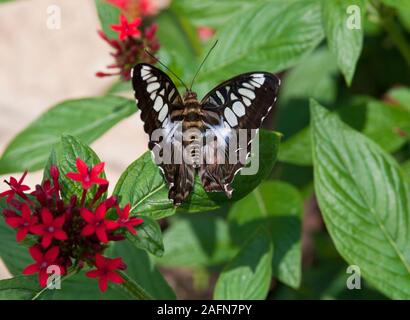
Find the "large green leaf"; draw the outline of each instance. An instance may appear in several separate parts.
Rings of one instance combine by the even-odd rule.
[[[121,176],[113,193],[120,197],[120,201],[122,205],[130,203],[132,208],[130,212],[158,219],[171,215],[175,213],[175,209],[172,203],[168,198],[168,188],[158,168],[151,159],[151,154],[147,152],[128,167]],[[259,171],[254,175],[244,175],[238,174],[234,180],[233,185],[234,191],[232,200],[226,198],[225,194],[215,193],[207,193],[203,188],[197,176],[196,178],[194,188],[186,203],[181,206],[181,209],[191,212],[205,211],[214,209],[224,204],[241,199],[254,189],[271,171],[275,161],[279,146],[280,138],[280,134],[264,130],[260,130],[259,135]]]
[[[0,173],[15,172],[27,170],[37,170],[43,167],[52,148],[52,146],[58,142],[62,134],[66,134],[75,135],[87,144],[95,140],[118,122],[136,111],[135,102],[120,97],[106,96],[107,97],[77,99],[63,102],[51,108],[16,136],[11,142],[6,149],[0,160]]]
[[[372,285],[391,298],[410,299],[410,250],[409,246],[410,236],[410,188],[399,165],[375,143],[347,126],[324,108],[312,100],[311,107],[315,188],[318,200],[327,228],[338,251],[349,264],[360,266],[362,274]]]
[[[399,131],[410,132],[410,113],[401,106],[395,106],[373,100],[370,100],[365,103],[355,103],[346,107],[340,108],[336,112],[344,121],[370,138],[377,143],[388,152],[393,152],[398,150],[408,139],[408,138],[398,133]],[[291,137],[282,144],[278,158],[282,161],[300,165],[312,165],[312,160],[311,153],[310,128],[307,127]]]
[[[118,34],[113,30],[111,28],[111,24],[119,24],[120,9],[104,0],[95,0],[95,4],[98,15],[100,22],[101,27],[104,33],[110,38],[117,38]]]
[[[303,208],[303,203],[302,198],[297,189],[289,184],[277,181],[262,182],[262,184],[246,197],[233,205],[229,212],[228,218],[232,226],[232,233],[235,240],[240,243],[243,243],[244,239],[243,235],[254,233],[258,229],[265,226],[271,237],[275,249],[272,262],[273,271],[273,275],[286,284],[295,288],[299,286],[301,279],[301,216]]]
[[[238,0],[234,1],[230,0],[203,0],[199,1],[185,0],[174,0],[172,3],[177,10],[183,12],[198,26],[205,26],[217,28],[223,27],[229,19],[238,14],[238,12],[245,12],[255,6],[255,3],[259,3],[274,2],[271,0],[256,0],[252,1],[244,0]]]
[[[149,217],[145,216],[137,216],[143,219],[143,223],[136,228],[137,232],[137,236],[127,232],[127,239],[134,245],[138,248],[143,249],[155,255],[159,256],[163,256],[164,249],[161,230],[159,225],[156,221]]]
[[[263,70],[275,72],[291,67],[316,47],[323,40],[323,31],[319,3],[315,1],[305,0],[303,1],[293,1],[255,2],[253,6],[247,10],[236,15],[218,32],[217,37],[220,41],[210,56],[198,78],[198,82],[214,83],[219,80],[226,79],[241,72],[257,70]]]
[[[78,172],[76,165],[76,159],[79,158],[85,162],[88,167],[92,167],[101,161],[93,150],[75,137],[67,135],[61,137],[61,144],[56,145],[51,154],[48,162],[44,171],[44,177],[49,179],[49,167],[53,164],[58,167],[60,172],[59,181],[62,186],[61,194],[64,200],[69,201],[73,195],[77,196],[78,202],[81,199],[83,191],[81,182],[73,181],[65,175],[70,172]],[[97,190],[97,185],[88,190],[86,198],[87,201],[92,200]],[[105,178],[105,172],[103,171],[100,176],[101,177]]]
[[[38,298],[46,289],[41,289],[36,278],[34,277],[18,276],[13,278],[0,281],[0,300],[30,300]]]
[[[246,300],[261,299],[265,299],[271,283],[271,278],[272,270],[271,265],[273,250],[271,239],[263,229],[260,229],[242,248],[238,254],[226,267],[221,274],[216,284],[214,295],[214,299],[224,299],[228,300],[237,299]]]
[[[363,31],[362,20],[364,14],[366,3],[364,0],[336,0],[330,1],[326,0],[322,0],[322,16],[324,28],[329,48],[335,56],[340,69],[344,75],[347,84],[350,85],[352,80],[357,62],[361,53],[363,40]],[[353,5],[360,11],[347,12],[348,8],[354,8]],[[352,26],[353,21],[358,27]]]
[[[164,266],[195,267],[201,267],[218,265],[227,261],[237,253],[237,249],[232,242],[229,232],[228,225],[224,219],[213,214],[191,215],[187,217],[175,219],[164,234],[165,251],[164,256],[157,260],[157,263]]]

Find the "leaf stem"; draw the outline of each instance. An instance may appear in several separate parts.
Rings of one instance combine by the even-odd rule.
[[[405,60],[410,67],[410,46],[399,25],[396,23],[394,15],[394,10],[384,7],[386,6],[381,5],[378,9],[380,20],[382,25],[397,48]]]
[[[130,295],[137,300],[153,300],[154,298],[148,293],[137,283],[132,279],[126,273],[122,271],[118,271],[122,277],[125,281],[120,286],[122,289]]]

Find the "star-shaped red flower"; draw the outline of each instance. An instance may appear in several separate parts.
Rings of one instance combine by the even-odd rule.
[[[124,264],[121,258],[116,258],[112,259],[104,257],[100,254],[96,254],[96,258],[95,265],[98,270],[92,270],[87,272],[85,276],[92,278],[98,278],[99,283],[99,287],[102,292],[104,292],[107,290],[108,282],[109,281],[119,284],[124,282],[124,280],[119,274],[114,271],[124,268]]]
[[[108,241],[107,231],[117,229],[118,227],[118,223],[114,221],[110,220],[105,220],[106,211],[107,211],[106,205],[103,203],[97,207],[95,214],[91,212],[87,209],[83,208],[80,210],[80,214],[87,223],[87,224],[83,229],[81,233],[84,236],[89,236],[95,233],[97,237],[102,243],[107,243]]]
[[[35,261],[35,263],[28,266],[23,270],[23,275],[30,275],[39,272],[39,282],[41,287],[45,287],[47,284],[47,280],[49,275],[47,272],[47,268],[51,265],[57,265],[60,269],[62,275],[64,272],[64,268],[58,265],[56,261],[59,255],[59,248],[55,246],[51,248],[44,254],[37,246],[34,246],[29,249],[30,254]]]
[[[21,216],[16,215],[8,217],[7,216],[5,220],[8,225],[18,230],[16,236],[16,240],[18,241],[22,241],[31,230],[33,227],[37,222],[37,218],[33,216],[31,211],[27,204],[23,203],[21,208],[22,214]]]
[[[13,198],[16,193],[24,199],[27,199],[27,197],[24,193],[24,191],[26,191],[30,189],[31,188],[26,185],[22,184],[24,179],[27,174],[27,171],[25,171],[22,176],[18,182],[14,177],[10,177],[10,178],[9,182],[5,181],[9,186],[10,190],[5,191],[1,193],[0,192],[0,197],[4,197],[7,196],[7,200],[5,201],[10,202]]]
[[[94,184],[98,184],[100,185],[109,183],[106,179],[99,177],[99,176],[104,169],[104,164],[102,161],[91,168],[87,167],[86,163],[79,158],[76,158],[76,165],[78,172],[71,172],[66,174],[67,177],[75,181],[81,182],[83,189],[87,190],[91,188]]]
[[[118,225],[119,227],[123,227],[133,234],[137,234],[136,230],[133,228],[143,223],[143,220],[138,218],[134,217],[129,218],[130,208],[130,204],[127,204],[122,210],[118,207],[117,206],[118,221],[117,219]]]
[[[46,208],[41,208],[41,216],[42,224],[37,225],[32,227],[31,230],[34,234],[42,235],[41,245],[45,248],[49,247],[51,243],[54,238],[62,241],[68,239],[66,232],[62,228],[64,224],[65,220],[65,216],[63,215],[58,217],[54,219],[50,211]]]
[[[113,30],[120,33],[119,38],[122,42],[126,37],[131,36],[140,36],[141,32],[138,28],[142,21],[141,18],[137,18],[133,21],[130,23],[128,22],[126,17],[122,14],[120,17],[120,24],[116,25],[111,25],[112,30]]]

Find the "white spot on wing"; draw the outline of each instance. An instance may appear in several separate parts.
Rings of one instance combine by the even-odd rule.
[[[247,99],[249,98],[243,97],[242,100],[247,107],[249,107],[251,104],[251,100]]]
[[[158,112],[162,107],[163,105],[163,101],[161,97],[162,96],[157,96],[155,100],[153,108],[154,108],[154,110]]]
[[[254,86],[246,82],[242,84],[244,86],[242,87],[248,88],[253,90],[256,88]]]
[[[173,95],[175,90],[173,87],[169,94],[168,99],[171,101]]]
[[[261,85],[263,85],[264,81],[265,81],[265,77],[263,75],[260,77],[255,77],[255,76],[254,74],[254,78],[251,80]]]
[[[216,94],[221,101],[223,105],[225,102],[225,100],[223,96],[220,92],[221,91],[216,91]]]
[[[154,82],[149,84],[148,84],[147,88],[147,92],[150,93],[155,90],[157,90],[160,86],[159,82]]]
[[[152,70],[151,69],[149,66],[145,65],[144,66],[143,64],[142,69],[148,70]]]
[[[255,97],[255,93],[252,91],[248,89],[242,88],[241,87],[238,91],[241,95],[246,97],[250,99],[254,99]]]
[[[238,100],[238,97],[233,93],[231,93],[230,96],[231,100]]]
[[[237,101],[233,103],[233,112],[239,117],[241,117],[245,115],[245,108],[243,104],[241,102]]]
[[[148,80],[147,79],[147,83],[150,83],[158,80],[158,78],[154,76],[152,77]]]
[[[150,71],[147,70],[143,68],[141,70],[141,76],[143,77],[150,74]]]
[[[161,110],[158,116],[158,120],[161,122],[163,122],[166,117],[168,113],[168,106],[166,103]]]
[[[224,113],[225,117],[227,121],[231,127],[235,127],[238,124],[237,119],[237,118],[233,112],[230,108],[225,108]]]

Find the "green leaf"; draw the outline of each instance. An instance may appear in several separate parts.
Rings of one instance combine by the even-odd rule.
[[[275,249],[272,262],[273,272],[273,276],[277,277],[282,282],[296,289],[300,285],[301,277],[301,216],[303,209],[303,201],[301,196],[296,188],[289,184],[277,181],[270,181],[263,183],[250,194],[248,196],[234,204],[230,209],[228,219],[231,225],[231,232],[236,242],[241,243],[245,240],[243,235],[252,234],[261,227],[265,227],[268,231],[271,237]]]
[[[147,253],[142,250],[136,249],[131,243],[124,241],[114,243],[110,251],[110,255],[113,257],[123,257],[124,261],[127,265],[126,273],[130,277],[152,296],[156,299],[176,299],[175,294],[154,264]],[[115,285],[115,287],[119,287]]]
[[[359,266],[362,274],[373,286],[388,296],[395,299],[410,299],[410,250],[408,244],[410,240],[410,228],[408,216],[410,210],[409,187],[402,171],[394,160],[372,141],[347,126],[324,108],[312,100],[311,109],[315,189],[318,200],[327,228],[338,251],[349,264]]]
[[[106,96],[97,98],[88,98],[65,101],[51,108],[16,136],[8,146],[5,151],[0,160],[0,174],[29,170],[33,171],[43,168],[53,145],[59,142],[61,134],[66,134],[75,135],[87,144],[95,140],[121,120],[129,116],[136,111],[135,102],[124,98],[111,96]]]
[[[49,167],[53,164],[58,167],[60,172],[59,181],[62,187],[61,190],[62,198],[66,201],[70,201],[70,199],[73,195],[77,196],[78,202],[81,199],[83,191],[81,182],[73,181],[65,175],[70,172],[78,172],[76,165],[76,159],[79,158],[85,162],[88,167],[92,167],[101,161],[92,149],[73,136],[65,135],[61,137],[61,142],[52,152],[44,172],[44,178],[50,178],[49,173]],[[87,191],[86,201],[92,200],[98,188],[96,185]],[[99,177],[105,178],[105,172],[103,171]]]
[[[280,1],[274,4],[270,2],[261,4],[258,0],[250,9],[240,13],[230,20],[217,34],[219,41],[200,74],[197,82],[213,83],[220,80],[229,78],[241,72],[257,70],[263,70],[275,72],[288,68],[294,65],[303,57],[313,50],[323,40],[323,31],[319,5],[318,1]]]
[[[158,219],[171,215],[175,213],[175,209],[172,203],[168,198],[168,188],[158,168],[151,159],[151,154],[147,152],[129,166],[121,176],[114,190],[114,194],[120,197],[120,205],[131,204],[131,212]],[[216,193],[207,193],[203,188],[198,177],[196,177],[194,188],[186,203],[180,207],[185,211],[194,212],[210,210],[217,208],[224,204],[241,199],[254,189],[271,171],[277,155],[280,139],[280,134],[264,130],[260,130],[259,134],[260,138],[259,157],[259,171],[254,175],[244,175],[238,174],[233,181],[234,194],[231,200],[227,198],[224,194]]]
[[[18,276],[13,278],[0,281],[0,300],[32,300],[36,298],[43,293],[46,289],[42,289],[39,285],[36,277]]]
[[[111,28],[111,24],[119,24],[120,9],[110,4],[104,0],[95,0],[95,4],[98,15],[100,22],[101,27],[104,33],[110,38],[117,38],[118,34],[113,30]]]
[[[5,223],[5,219],[1,213],[5,208],[13,209],[7,205],[5,198],[0,198],[0,257],[3,261],[10,273],[14,275],[21,274],[24,268],[31,263],[32,263],[32,259],[29,254],[27,248],[20,244],[16,240],[16,232],[9,226]]]
[[[239,13],[237,12],[245,12],[254,7],[255,3],[265,3],[272,0],[256,0],[252,1],[244,0],[238,0],[234,1],[230,0],[203,0],[199,1],[185,0],[177,0],[172,2],[176,9],[185,13],[193,22],[196,26],[205,26],[217,28],[222,27],[226,24],[228,20]]]
[[[159,52],[162,60],[170,69],[177,73],[180,77],[188,82],[189,78],[198,66],[198,57],[202,52],[202,47],[195,28],[191,25],[190,17],[185,15],[182,11],[175,9],[172,3],[170,8],[162,11],[158,16],[156,20],[158,24],[158,30],[157,34],[161,47]],[[179,85],[179,81],[170,74],[175,83]]]
[[[162,266],[181,267],[201,267],[218,265],[227,261],[237,253],[237,249],[233,244],[231,240],[227,223],[223,218],[217,216],[213,213],[209,214],[191,215],[187,217],[175,219],[164,234],[165,251],[164,256],[157,260],[157,263]]]
[[[322,10],[323,24],[329,48],[336,58],[338,65],[344,76],[347,84],[350,86],[354,73],[357,62],[361,53],[363,41],[363,31],[362,22],[364,15],[366,2],[363,0],[335,0],[333,1],[321,0]],[[348,8],[352,6],[357,6],[360,11],[347,12]],[[352,27],[352,22],[359,27],[357,28]]]
[[[214,295],[214,299],[235,300],[248,300],[265,299],[270,286],[272,270],[271,265],[273,250],[272,244],[270,238],[261,228],[248,242],[222,272],[216,284]]]
[[[388,96],[408,111],[410,112],[410,88],[408,87],[401,87],[397,88],[394,88],[388,92]]]
[[[127,237],[133,245],[134,245],[138,248],[145,250],[157,256],[162,256],[164,252],[164,248],[162,239],[162,235],[160,227],[156,221],[149,217],[145,216],[137,216],[145,221],[137,227],[137,235],[134,235],[128,232]]]
[[[373,100],[370,100],[365,103],[353,104],[336,110],[336,112],[345,122],[361,132],[381,146],[386,152],[394,152],[404,145],[408,138],[398,133],[401,131],[406,132],[410,132],[410,113],[400,106],[395,106]],[[281,161],[299,165],[312,165],[310,133],[311,134],[310,127],[306,127],[294,135],[284,142],[281,146],[278,158]]]

